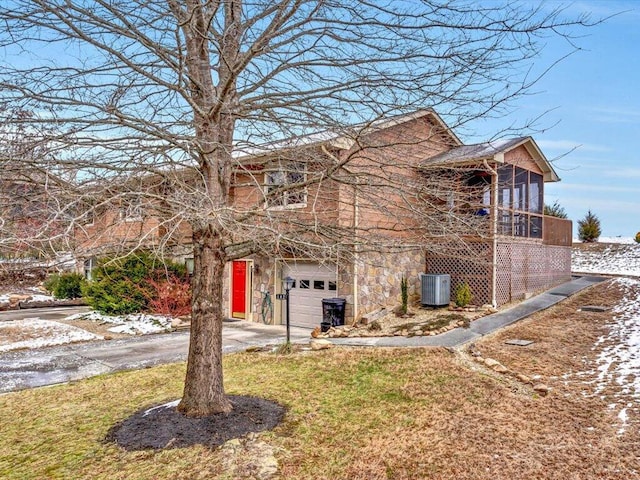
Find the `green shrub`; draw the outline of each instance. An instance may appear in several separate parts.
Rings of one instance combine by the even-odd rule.
[[[181,278],[186,278],[186,269],[184,265],[169,261],[164,262],[146,253],[140,253],[120,259],[104,258],[98,260],[98,264],[92,273],[92,281],[83,285],[83,294],[90,306],[101,313],[113,315],[118,315],[148,311],[151,301],[156,298],[157,291],[149,281],[158,282],[172,275]]]
[[[564,208],[560,205],[557,200],[551,205],[544,205],[544,215],[551,216],[564,219],[567,219],[567,214]]]
[[[589,210],[586,215],[584,219],[578,221],[578,233],[579,239],[583,242],[588,243],[597,242],[597,241],[601,234],[600,222],[596,215]]]
[[[50,275],[49,275],[43,283],[43,287],[50,293],[53,295],[56,288],[59,282],[60,276],[59,274],[55,273]]]
[[[455,293],[455,302],[458,307],[464,307],[471,303],[472,299],[473,299],[473,295],[469,286],[465,281],[461,284],[457,286]]]
[[[406,315],[408,311],[408,285],[406,277],[403,275],[401,279],[401,314]]]
[[[85,281],[83,275],[76,273],[63,273],[61,274],[53,274],[48,277],[43,284],[44,288],[53,295],[56,299],[73,299],[82,297],[82,285]]]
[[[60,275],[56,286],[53,293],[56,298],[61,299],[73,299],[82,297],[82,285],[85,281],[83,275],[76,273],[65,273]]]
[[[636,243],[640,243],[640,232],[638,232],[635,237],[635,241]]]

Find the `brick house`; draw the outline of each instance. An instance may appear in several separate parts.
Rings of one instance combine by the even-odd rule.
[[[466,147],[434,111],[426,110],[390,118],[341,134],[324,133],[288,140],[264,150],[254,148],[239,152],[232,193],[234,206],[239,210],[260,207],[266,214],[256,219],[256,231],[286,217],[294,219],[277,228],[294,228],[295,219],[365,232],[358,245],[331,245],[323,253],[309,253],[295,244],[281,247],[275,244],[266,249],[229,262],[225,282],[226,309],[230,318],[279,323],[284,319],[280,301],[273,300],[282,290],[282,279],[288,276],[296,280],[290,295],[291,324],[311,327],[321,323],[321,299],[335,296],[346,299],[346,322],[352,322],[380,307],[398,305],[402,275],[408,278],[413,299],[419,291],[419,273],[450,273],[453,285],[467,280],[478,302],[500,305],[566,280],[570,275],[571,223],[543,216],[544,182],[557,181],[558,176],[530,137]],[[94,255],[124,244],[166,245],[174,257],[190,264],[190,229],[183,223],[171,228],[158,220],[162,207],[151,213],[136,205],[135,196],[124,196],[118,211],[108,208],[86,222],[78,236],[80,249],[84,252],[86,271],[90,271]],[[465,238],[457,245],[425,227],[419,216],[424,201],[439,205],[437,211],[452,218],[458,215],[474,227],[456,236]],[[288,184],[299,184],[328,168],[323,159],[337,166],[335,176],[294,191],[286,189]],[[402,185],[418,186],[429,183],[440,186],[443,191],[422,196],[418,187],[409,195],[404,195]],[[266,297],[271,297],[274,308],[263,317]],[[341,181],[340,170],[348,165],[350,181]],[[388,239],[385,249],[376,250],[376,239]],[[355,185],[353,178],[366,178],[368,183]],[[463,193],[448,198],[451,189]]]

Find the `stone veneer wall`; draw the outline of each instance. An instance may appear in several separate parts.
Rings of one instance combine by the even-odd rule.
[[[254,261],[253,281],[252,288],[253,288],[252,301],[253,321],[258,322],[262,322],[262,303],[265,297],[265,292],[270,293],[272,307],[271,312],[271,318],[267,319],[267,323],[276,324],[280,324],[280,319],[274,319],[276,307],[275,275],[274,260],[264,256],[255,256],[250,258]]]
[[[360,254],[358,261],[358,316],[355,320],[382,307],[393,309],[401,304],[401,279],[403,275],[408,279],[409,304],[419,301],[420,289],[420,281],[419,274],[424,273],[425,259],[424,251],[419,250],[390,253],[374,253]],[[353,303],[353,294],[351,298]]]

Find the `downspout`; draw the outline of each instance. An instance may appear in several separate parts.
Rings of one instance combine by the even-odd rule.
[[[498,260],[497,253],[497,242],[498,220],[498,174],[496,170],[490,166],[486,159],[483,162],[485,167],[492,177],[491,210],[491,226],[492,248],[492,270],[491,303],[494,308],[497,308],[497,264]]]

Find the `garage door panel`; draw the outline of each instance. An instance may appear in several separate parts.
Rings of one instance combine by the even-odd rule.
[[[335,266],[320,265],[316,263],[309,263],[299,262],[299,263],[284,265],[283,275],[296,279],[295,285],[290,292],[290,307],[291,325],[309,327],[319,326],[322,320],[322,299],[336,296],[336,271]]]

